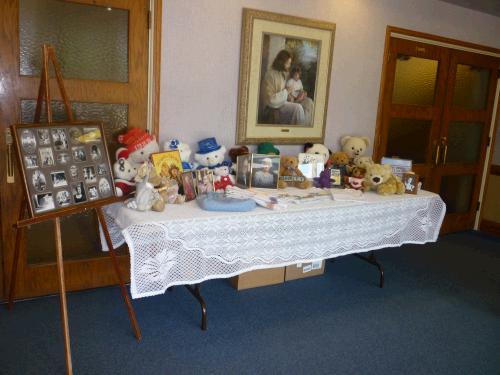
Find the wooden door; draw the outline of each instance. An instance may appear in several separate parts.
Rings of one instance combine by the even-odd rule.
[[[424,188],[440,194],[447,205],[447,212],[442,229],[442,233],[472,228],[478,199],[487,146],[500,59],[493,57],[391,36],[388,46],[380,102],[380,116],[377,131],[374,157],[377,161],[383,156],[394,156],[413,160],[414,171],[421,176]]]
[[[116,135],[129,127],[146,128],[148,108],[148,22],[149,0],[89,0],[67,1],[43,0],[5,0],[0,3],[0,121],[1,139],[0,188],[2,252],[3,258],[3,295],[5,299],[10,278],[15,236],[13,227],[18,215],[22,194],[20,175],[16,172],[13,183],[7,183],[5,157],[8,150],[5,141],[5,130],[13,123],[33,121],[33,113],[39,82],[41,44],[46,41],[54,45],[65,79],[65,86],[72,104],[75,120],[99,120],[104,123],[106,136],[111,150],[110,160],[115,161]],[[117,283],[109,257],[100,251],[96,221],[93,213],[83,213],[62,219],[62,235],[65,264],[66,285],[69,290],[82,289]],[[52,226],[50,222],[31,226],[26,232],[17,275],[16,298],[29,297],[57,292],[57,281]],[[55,80],[50,80],[54,121],[65,120],[64,111]],[[124,274],[128,274],[129,262],[126,250],[121,252],[120,265]]]

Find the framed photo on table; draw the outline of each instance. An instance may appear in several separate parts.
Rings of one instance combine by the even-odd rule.
[[[159,176],[165,178],[171,178],[177,180],[180,186],[182,185],[181,176],[183,172],[182,163],[179,151],[177,150],[173,150],[157,153],[151,154],[151,160],[156,171]]]
[[[258,188],[263,188],[278,189],[278,182],[280,166],[280,155],[274,155],[252,154],[251,167],[251,187]]]
[[[302,144],[306,142],[323,143],[327,109],[335,29],[335,24],[326,22],[250,9],[243,9],[243,18],[241,42],[237,139],[237,144],[249,144],[267,141],[282,144]]]
[[[59,123],[57,124],[21,124],[12,126],[26,191],[29,209],[32,216],[39,216],[50,214],[114,197],[115,193],[107,147],[103,134],[102,123],[84,123],[72,124]]]

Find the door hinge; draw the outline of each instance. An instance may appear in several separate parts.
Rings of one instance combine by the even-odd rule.
[[[480,209],[481,202],[479,200],[477,203],[476,211],[477,213]]]

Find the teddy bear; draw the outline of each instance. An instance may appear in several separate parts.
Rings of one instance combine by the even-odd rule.
[[[329,158],[327,162],[327,167],[331,167],[333,166],[337,167],[344,166],[348,165],[350,160],[348,154],[345,152],[340,151],[332,154]]]
[[[164,142],[163,147],[164,151],[179,150],[180,156],[182,163],[182,167],[184,171],[192,170],[194,165],[190,162],[190,158],[192,153],[190,146],[186,143],[181,142],[177,139],[172,139]]]
[[[371,190],[376,190],[378,194],[385,195],[400,194],[404,194],[405,190],[404,184],[402,182],[399,178],[393,175],[391,165],[372,164],[367,170],[364,178],[363,185],[363,189],[365,192]]]
[[[318,144],[306,143],[304,146],[304,152],[307,153],[314,154],[318,154],[323,156],[324,163],[326,164],[331,154],[331,152],[325,145],[317,143]]]
[[[366,172],[366,169],[356,166],[349,168],[349,176],[345,176],[345,184],[346,186],[356,190],[359,190],[363,188],[363,183]]]
[[[343,152],[346,152],[351,160],[355,158],[363,155],[370,143],[369,139],[367,137],[345,136],[341,138],[341,148]]]
[[[125,203],[128,208],[134,209],[140,211],[144,211],[151,210],[160,212],[164,210],[165,206],[165,202],[159,193],[154,187],[153,183],[149,182],[150,172],[155,170],[154,169],[147,160],[139,169],[134,179],[137,187],[135,197],[128,199]]]
[[[316,178],[314,178],[314,181],[315,187],[322,188],[331,188],[331,169],[327,168],[320,172],[320,176]]]
[[[138,169],[145,161],[149,160],[150,154],[159,152],[159,146],[154,135],[151,135],[142,129],[135,128],[131,128],[124,134],[118,136],[118,142],[124,146],[119,148],[116,152],[116,159],[125,158]]]
[[[357,167],[361,168],[365,170],[369,168],[368,167],[374,164],[374,163],[371,157],[367,156],[358,156],[353,159],[353,165]]]
[[[195,153],[194,158],[197,164],[196,169],[212,169],[215,167],[220,165],[224,160],[224,156],[226,149],[224,145],[218,145],[216,139],[212,137],[213,138],[207,138],[198,142],[199,151]]]
[[[221,165],[214,168],[214,185],[215,191],[225,191],[228,186],[234,186],[234,177],[230,173],[230,162],[225,161]]]
[[[282,156],[280,160],[280,169],[278,185],[279,188],[285,188],[288,186],[292,186],[304,189],[311,187],[311,182],[304,177],[302,173],[298,167],[298,158],[294,156]],[[294,177],[298,179],[295,182],[293,178]]]
[[[114,181],[116,194],[119,197],[128,195],[134,191],[135,191],[135,183],[134,179],[137,174],[137,168],[130,163],[128,159],[121,157],[114,163],[113,168]]]

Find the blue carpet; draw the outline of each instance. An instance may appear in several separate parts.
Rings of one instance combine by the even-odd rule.
[[[435,244],[381,250],[376,253],[385,270],[386,283],[383,289],[378,288],[378,275],[376,268],[352,256],[343,257],[327,263],[325,275],[237,293],[226,280],[208,281],[202,285],[202,293],[208,305],[208,331],[202,332],[199,327],[199,306],[185,288],[178,287],[164,295],[133,301],[143,336],[141,343],[135,340],[117,287],[68,294],[72,351],[75,374],[434,374],[500,374],[500,239],[472,232],[445,235]],[[62,374],[65,370],[62,334],[59,319],[59,302],[57,296],[17,303],[11,313],[0,307],[0,374]]]

